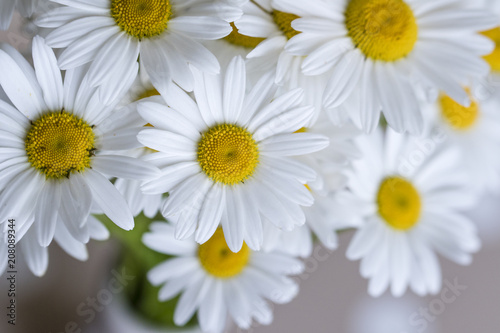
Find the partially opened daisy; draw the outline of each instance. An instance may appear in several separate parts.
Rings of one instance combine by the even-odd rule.
[[[273,318],[272,309],[267,300],[280,304],[291,301],[298,293],[298,285],[287,275],[300,274],[303,270],[303,264],[297,259],[279,252],[266,253],[252,251],[246,244],[235,254],[228,247],[221,228],[217,229],[206,243],[199,245],[191,238],[181,241],[175,238],[175,227],[169,223],[156,222],[151,225],[151,232],[143,235],[143,242],[154,250],[174,257],[153,268],[148,274],[149,281],[156,286],[162,285],[158,297],[160,301],[165,301],[181,294],[174,313],[174,322],[181,326],[186,324],[196,311],[199,324],[203,332],[223,332],[228,314],[241,329],[249,329],[253,320],[266,325],[270,324]]]
[[[307,133],[294,133],[306,124],[313,115],[313,108],[300,106],[304,94],[297,89],[275,98],[276,87],[268,75],[264,77],[247,93],[245,65],[241,57],[235,57],[227,69],[224,77],[196,72],[195,78],[194,99],[173,85],[167,95],[163,96],[168,106],[152,102],[139,103],[138,112],[155,128],[142,130],[137,139],[145,146],[159,151],[147,159],[159,167],[162,172],[161,177],[146,182],[143,187],[145,193],[170,193],[161,210],[165,218],[177,218],[176,238],[183,239],[195,233],[196,242],[203,243],[208,240],[221,222],[229,247],[235,252],[240,250],[244,240],[251,249],[258,250],[263,240],[261,216],[268,218],[275,226],[287,230],[304,223],[305,219],[301,206],[311,206],[314,200],[304,184],[315,179],[316,175],[313,170],[289,157],[318,151],[328,146],[328,139],[322,135]]]
[[[64,82],[54,54],[39,36],[33,39],[33,54],[34,70],[20,54],[8,45],[2,45],[0,49],[0,84],[13,104],[0,100],[0,148],[2,152],[0,159],[0,215],[2,222],[9,218],[15,218],[21,228],[35,228],[37,242],[44,247],[50,244],[61,222],[73,237],[82,243],[86,243],[90,236],[90,227],[87,219],[93,203],[100,207],[105,214],[120,227],[130,231],[134,225],[133,217],[126,202],[107,177],[141,179],[156,176],[158,169],[137,159],[117,154],[107,154],[106,151],[131,149],[140,146],[135,137],[142,126],[135,126],[135,119],[141,120],[135,110],[125,110],[120,113],[111,113],[115,105],[105,106],[99,99],[99,90],[89,86],[84,68],[66,71]]]
[[[359,147],[366,158],[354,162],[354,167],[348,181],[348,190],[337,195],[337,203],[346,208],[353,217],[363,221],[351,242],[347,251],[347,257],[352,260],[361,259],[360,271],[362,276],[370,279],[368,291],[372,296],[379,296],[389,287],[394,296],[401,296],[409,286],[418,296],[440,291],[442,278],[436,252],[461,265],[469,264],[472,259],[471,254],[479,249],[480,245],[475,226],[463,213],[475,204],[475,194],[469,190],[469,183],[464,170],[460,168],[461,162],[460,156],[456,150],[445,145],[436,143],[436,149],[428,151],[429,139],[405,136],[388,129],[385,135],[380,130],[359,139]]]
[[[332,112],[349,113],[364,130],[371,131],[376,127],[382,110],[390,126],[398,132],[407,131],[419,134],[423,129],[423,120],[417,97],[416,86],[444,91],[452,98],[466,107],[471,103],[462,86],[472,79],[481,77],[488,73],[488,66],[480,57],[491,52],[492,43],[477,33],[499,24],[497,19],[486,11],[467,8],[461,0],[368,0],[314,1],[273,0],[273,7],[280,11],[300,16],[290,24],[293,29],[300,32],[288,41],[285,50],[295,55],[307,57],[302,64],[302,72],[307,75],[316,75],[333,70],[323,98],[323,105]]]
[[[0,3],[0,30],[7,30],[11,23],[14,12],[16,10],[24,17],[31,17],[42,3],[45,3],[49,0],[2,0]]]
[[[482,87],[471,88],[471,96],[472,102],[469,107],[462,106],[444,94],[439,97],[438,102],[428,107],[430,123],[437,127],[436,131],[442,131],[441,136],[448,140],[460,150],[462,158],[461,166],[467,170],[467,174],[472,182],[471,186],[479,191],[485,190],[496,191],[500,184],[500,155],[492,152],[497,150],[500,145],[500,115],[499,111],[500,101],[493,97],[480,101],[473,92],[481,93]]]
[[[47,44],[55,48],[66,48],[62,53],[58,62],[62,69],[70,69],[92,61],[89,73],[91,85],[105,85],[120,86],[124,84],[123,78],[137,74],[139,58],[142,67],[149,75],[154,85],[159,91],[164,92],[168,84],[172,79],[184,89],[193,90],[193,80],[189,68],[189,63],[202,71],[216,73],[220,70],[216,57],[200,44],[201,40],[219,39],[229,34],[232,30],[227,20],[234,20],[240,15],[239,2],[197,0],[188,2],[180,0],[102,0],[92,1],[64,0],[52,0],[67,6],[50,11],[37,20],[39,27],[57,28],[47,36]],[[102,96],[106,101],[110,96]]]

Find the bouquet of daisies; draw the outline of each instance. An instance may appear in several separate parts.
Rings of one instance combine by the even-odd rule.
[[[48,247],[55,241],[72,257],[86,261],[88,240],[105,240],[111,234],[123,241],[124,264],[148,278],[138,290],[152,290],[135,309],[154,321],[167,325],[196,325],[204,332],[223,332],[228,321],[243,329],[272,322],[272,304],[289,302],[298,294],[298,286],[291,276],[301,273],[315,243],[335,251],[339,231],[355,230],[346,255],[350,260],[360,260],[360,274],[369,280],[368,293],[377,297],[387,290],[399,297],[409,289],[421,296],[440,292],[442,280],[438,255],[465,266],[480,246],[475,225],[464,213],[475,206],[481,194],[500,190],[500,155],[494,153],[500,146],[500,88],[495,84],[500,66],[500,7],[492,1],[467,3],[457,0],[1,0],[0,29],[8,29],[15,9],[39,28],[28,56],[8,44],[0,44],[0,273],[7,270],[9,245],[13,242],[34,275],[44,276],[49,264]]]

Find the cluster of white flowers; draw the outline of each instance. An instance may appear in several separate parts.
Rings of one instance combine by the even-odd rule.
[[[303,272],[301,259],[311,255],[315,239],[334,251],[339,230],[356,229],[346,255],[351,260],[361,259],[360,274],[369,279],[368,293],[376,297],[388,289],[397,297],[409,288],[420,296],[441,290],[441,274],[437,254],[465,266],[480,247],[475,225],[464,215],[486,191],[500,190],[500,91],[496,74],[500,72],[500,12],[488,2],[468,4],[460,0],[54,0],[50,10],[37,13],[37,6],[50,0],[1,0],[0,29],[8,29],[15,7],[25,16],[36,16],[35,24],[48,33],[34,38],[30,60],[7,44],[0,44],[0,226],[7,242],[8,219],[16,220],[17,244],[34,275],[43,275],[48,267],[48,247],[54,239],[68,254],[85,261],[88,239],[106,240],[110,233],[91,213],[101,212],[125,231],[134,229],[134,217],[142,212],[151,219],[160,212],[166,220],[154,222],[142,240],[147,247],[172,257],[147,274],[152,285],[162,285],[158,297],[162,302],[181,294],[173,319],[178,326],[186,324],[195,312],[203,332],[222,332],[228,315],[241,328],[250,328],[253,320],[266,325],[273,320],[269,302],[288,302],[298,293],[298,285],[289,276]],[[5,269],[6,245],[1,245],[0,269]]]

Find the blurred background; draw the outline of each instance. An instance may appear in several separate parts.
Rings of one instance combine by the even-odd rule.
[[[271,326],[253,326],[250,333],[284,332],[393,333],[496,333],[500,331],[500,195],[489,195],[481,199],[480,204],[470,215],[478,225],[483,242],[483,249],[475,255],[472,265],[464,268],[441,259],[443,271],[443,290],[440,294],[423,298],[408,293],[398,300],[388,294],[376,299],[367,295],[367,282],[359,274],[359,262],[349,262],[345,257],[346,248],[353,233],[343,233],[340,237],[340,248],[330,253],[318,245],[314,256],[306,261],[306,273],[296,278],[300,285],[300,292],[297,298],[289,304],[274,306],[275,318]],[[144,332],[142,328],[134,327],[133,315],[124,308],[121,292],[108,293],[110,281],[123,273],[115,269],[119,254],[119,244],[112,240],[107,242],[91,242],[88,247],[90,260],[82,263],[70,257],[54,244],[50,247],[50,262],[47,274],[42,278],[33,277],[18,255],[17,292],[17,315],[16,326],[7,325],[8,287],[7,275],[2,276],[0,283],[0,306],[1,310],[0,333],[115,333]],[[17,15],[9,32],[0,32],[0,42],[7,42],[23,52],[27,52],[33,30]],[[244,332],[229,326],[226,332]],[[91,303],[99,297],[105,302]],[[122,275],[122,283],[127,284],[127,278]]]

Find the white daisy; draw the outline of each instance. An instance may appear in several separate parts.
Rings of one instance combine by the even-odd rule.
[[[467,8],[460,0],[355,0],[298,2],[293,0],[273,0],[273,8],[301,17],[290,23],[292,28],[300,32],[288,41],[284,49],[295,55],[307,57],[302,63],[302,72],[307,75],[316,75],[333,70],[323,98],[324,107],[335,113],[350,113],[355,121],[366,131],[371,131],[377,126],[381,108],[390,126],[399,132],[422,133],[423,121],[416,95],[415,83],[425,88],[442,90],[462,105],[468,106],[470,101],[462,86],[471,79],[480,77],[488,72],[488,65],[479,57],[492,51],[492,43],[476,33],[495,26],[499,20],[485,11]]]
[[[46,37],[48,45],[55,48],[65,48],[60,57],[58,63],[62,69],[73,68],[92,61],[89,73],[91,85],[123,85],[123,78],[137,74],[139,64],[149,75],[154,85],[160,92],[164,93],[171,79],[188,91],[193,90],[193,79],[189,69],[189,63],[203,72],[216,73],[220,70],[216,57],[200,44],[201,40],[219,39],[231,33],[231,28],[227,20],[234,20],[242,14],[238,6],[225,1],[195,0],[191,1],[173,0],[51,0],[67,6],[50,11],[37,20],[38,26],[56,29]],[[109,96],[103,96],[104,100],[108,100]]]
[[[7,30],[9,27],[15,10],[17,10],[22,16],[27,18],[32,16],[36,11],[39,6],[47,2],[49,0],[2,0],[0,3],[0,30]]]
[[[472,104],[468,107],[462,106],[444,94],[440,96],[437,103],[428,106],[429,123],[438,127],[433,130],[439,132],[443,140],[448,140],[460,150],[462,158],[461,166],[467,170],[467,174],[472,182],[471,186],[480,192],[486,189],[492,191],[500,191],[500,155],[494,153],[500,146],[500,112],[499,114],[500,101],[494,97],[484,100],[479,100],[474,92],[480,93],[482,87],[472,88],[471,96]],[[428,148],[433,149],[434,144],[429,140]]]
[[[277,227],[288,230],[306,222],[301,206],[312,206],[314,199],[303,184],[315,180],[315,171],[287,157],[306,154],[320,150],[328,146],[328,139],[321,135],[306,133],[293,133],[307,124],[313,113],[313,108],[299,106],[303,98],[302,92],[298,89],[275,98],[276,87],[269,76],[262,78],[247,94],[245,65],[241,57],[235,57],[228,68],[224,79],[218,76],[196,72],[194,94],[196,102],[173,84],[167,95],[162,95],[169,107],[156,103],[139,103],[138,112],[156,128],[143,130],[138,136],[139,141],[148,147],[160,151],[147,158],[162,170],[161,177],[145,183],[142,190],[150,194],[170,192],[162,208],[165,218],[178,218],[176,238],[183,239],[195,233],[196,242],[205,243],[215,231],[221,220],[229,247],[235,252],[239,251],[244,241],[254,250],[258,250],[263,240],[261,216],[268,218]]]
[[[98,98],[99,90],[90,87],[84,69],[68,70],[63,81],[53,52],[39,36],[33,39],[33,52],[34,70],[18,52],[8,45],[2,45],[0,51],[0,83],[13,105],[0,100],[0,149],[3,153],[0,157],[0,219],[15,218],[20,228],[35,228],[38,243],[45,247],[49,245],[58,229],[57,225],[62,223],[76,240],[85,243],[89,240],[91,227],[87,221],[92,202],[100,207],[107,216],[119,226],[127,230],[133,229],[133,217],[124,199],[107,177],[119,177],[135,179],[143,179],[157,175],[158,169],[137,159],[125,156],[106,154],[105,151],[130,149],[141,146],[135,137],[141,127],[134,127],[137,120],[142,121],[135,110],[126,109],[119,113],[110,114],[115,105],[104,106]]]
[[[253,252],[245,245],[236,253],[231,252],[226,243],[222,230],[219,228],[206,243],[199,245],[192,238],[181,241],[175,239],[175,227],[167,223],[156,222],[151,225],[151,232],[143,235],[143,242],[151,249],[174,257],[152,269],[148,274],[149,281],[156,286],[162,285],[158,297],[160,301],[165,301],[181,294],[174,313],[174,322],[178,325],[185,325],[196,311],[201,329],[206,332],[222,332],[228,313],[240,328],[249,329],[254,319],[261,324],[269,325],[272,320],[272,309],[266,300],[278,303],[286,303],[293,299],[298,291],[298,285],[286,275],[299,274],[303,271],[303,264],[298,260],[290,256],[276,252],[271,253]]]
[[[348,181],[348,189],[337,196],[338,204],[344,206],[355,218],[362,219],[363,223],[352,240],[347,251],[347,257],[352,260],[362,259],[360,268],[361,276],[370,279],[369,293],[375,297],[381,294],[390,286],[393,296],[401,296],[409,286],[418,295],[439,292],[441,285],[441,274],[436,252],[457,263],[464,265],[471,263],[471,254],[479,249],[480,245],[474,224],[460,212],[475,205],[475,195],[468,190],[469,183],[464,171],[460,168],[461,162],[459,153],[451,147],[442,144],[433,152],[425,152],[427,140],[402,135],[388,129],[385,136],[379,131],[359,139],[359,148],[366,158],[353,162],[353,169]]]

